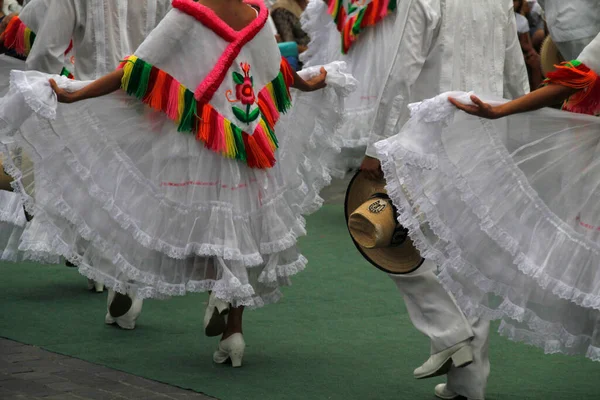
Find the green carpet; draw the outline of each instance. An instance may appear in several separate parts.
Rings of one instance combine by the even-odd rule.
[[[293,286],[285,289],[285,296],[281,303],[245,314],[245,338],[248,345],[243,368],[235,370],[227,366],[217,366],[212,363],[212,353],[218,341],[202,336],[202,319],[207,295],[195,295],[164,301],[147,301],[136,331],[123,331],[103,324],[105,296],[86,292],[86,280],[74,270],[60,266],[41,266],[30,263],[0,265],[4,274],[0,282],[0,336],[12,339],[152,379],[205,393],[223,400],[310,399],[368,400],[433,399],[433,386],[442,379],[415,381],[411,372],[427,358],[429,349],[428,341],[412,327],[399,294],[392,281],[361,259],[346,234],[341,206],[327,206],[308,220],[309,236],[302,239],[301,246],[310,263],[306,271],[295,278]],[[498,400],[513,399],[591,400],[600,398],[600,387],[596,381],[600,375],[600,365],[584,359],[561,356],[546,356],[538,349],[510,342],[494,334],[491,340],[492,373],[489,381],[488,399]]]

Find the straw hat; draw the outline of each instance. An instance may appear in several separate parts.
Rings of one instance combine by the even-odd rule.
[[[558,65],[565,61],[566,61],[561,54],[556,45],[552,40],[550,36],[547,36],[543,43],[541,48],[540,53],[542,72],[545,77],[547,74],[555,70],[555,65]]]
[[[345,213],[349,231],[354,243],[363,256],[372,264],[382,271],[393,274],[406,274],[414,271],[421,266],[423,260],[407,234],[407,230],[397,223],[396,210],[386,193],[384,181],[377,182],[369,179],[360,170],[353,178],[348,187],[345,200]]]
[[[13,190],[11,184],[13,180],[13,178],[8,175],[4,170],[1,158],[0,161],[0,190],[11,191]]]

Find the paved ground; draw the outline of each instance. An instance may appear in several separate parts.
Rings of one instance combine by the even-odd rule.
[[[98,365],[43,350],[39,348],[0,338],[0,400],[119,400],[130,399],[153,400],[210,400],[213,399],[204,395],[145,379]],[[349,179],[333,181],[331,185],[322,192],[327,204],[343,204],[345,191]]]
[[[39,348],[0,338],[0,399],[5,400],[117,400],[132,399],[155,400],[211,400],[211,398],[201,394],[152,381],[73,358],[46,351]]]

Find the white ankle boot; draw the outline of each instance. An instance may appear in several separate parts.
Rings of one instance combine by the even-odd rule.
[[[213,359],[215,363],[222,364],[231,359],[232,367],[241,367],[245,348],[245,342],[241,333],[235,333],[226,339],[220,342],[218,349],[213,355]]]
[[[444,383],[442,384],[438,384],[435,388],[435,396],[441,399],[446,400],[451,400],[456,399],[460,397],[457,393],[455,393],[448,389],[446,384]]]
[[[103,284],[90,279],[88,279],[88,290],[92,291],[93,290],[97,293],[102,293],[104,289],[104,285]]]
[[[473,362],[473,355],[472,350],[469,344],[471,340],[467,340],[459,343],[438,353],[431,355],[429,359],[420,367],[414,370],[414,377],[417,379],[421,379],[433,377],[446,374],[453,365],[458,368],[467,366]]]
[[[123,315],[119,316],[112,316],[110,310],[113,302],[115,298],[116,294],[113,290],[109,290],[108,298],[107,303],[107,313],[105,317],[105,323],[111,325],[116,323],[120,328],[124,329],[131,330],[135,328],[136,321],[140,314],[142,310],[143,300],[138,298],[132,299],[131,305],[128,311],[126,311]]]
[[[209,298],[208,305],[205,312],[204,321],[204,325],[205,335],[211,337],[219,336],[225,331],[227,323],[226,316],[229,310],[229,304],[226,302],[217,298],[213,291]]]

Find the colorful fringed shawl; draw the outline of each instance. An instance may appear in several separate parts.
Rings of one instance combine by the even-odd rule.
[[[369,26],[375,25],[383,19],[390,13],[396,11],[397,0],[327,0],[329,13],[333,18],[341,35],[342,49],[342,53],[346,54],[352,45],[357,39],[362,30]]]
[[[600,116],[600,79],[596,73],[581,62],[574,60],[575,61],[566,62],[556,66],[556,71],[548,73],[546,83],[553,83],[581,90],[569,98],[563,105],[563,109],[569,111],[583,114],[596,115]]]
[[[28,28],[18,16],[14,16],[9,22],[5,31],[3,44],[6,49],[14,50],[19,56],[26,57],[28,56],[35,41],[36,35],[32,30]],[[71,73],[64,67],[60,75],[66,76],[72,79],[73,77]],[[68,48],[65,52],[65,57],[72,50],[73,44],[71,42]]]
[[[261,31],[266,21],[267,11],[260,5],[261,12],[253,24],[244,32],[236,32],[222,23],[209,9],[189,0],[173,0],[173,7],[192,16],[229,43],[224,52],[218,57],[215,67],[195,89],[188,88],[172,75],[135,55],[128,57],[120,66],[124,71],[121,88],[154,109],[162,112],[177,125],[178,132],[191,133],[207,148],[228,158],[240,160],[252,168],[269,168],[275,165],[275,152],[278,146],[274,128],[281,114],[291,108],[290,86],[293,82],[293,72],[287,62],[278,55],[276,59],[280,64],[275,76],[261,83],[261,71],[253,70],[250,61],[260,65],[261,60],[253,59],[251,54],[240,55],[243,47]],[[267,36],[273,43],[260,43],[260,47],[273,46],[273,51],[279,53],[271,34]],[[169,29],[163,26],[158,29]]]

